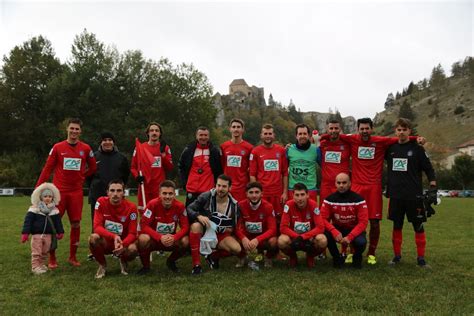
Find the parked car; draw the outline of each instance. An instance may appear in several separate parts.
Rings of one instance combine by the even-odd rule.
[[[452,191],[449,191],[450,196],[453,197],[458,197],[459,195],[459,191],[454,190],[450,190]]]
[[[465,191],[460,191],[459,194],[460,197],[473,197],[474,195],[474,191],[472,190],[463,190]]]
[[[438,190],[438,196],[443,197],[449,197],[450,195],[449,191],[447,190]]]

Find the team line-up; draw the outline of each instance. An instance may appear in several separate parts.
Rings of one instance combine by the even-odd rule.
[[[196,139],[186,146],[179,159],[179,177],[186,194],[185,205],[175,198],[176,184],[166,178],[166,172],[173,169],[171,150],[162,139],[163,131],[160,124],[153,122],[146,127],[148,142],[140,143],[137,139],[130,169],[127,160],[116,148],[114,134],[107,132],[102,133],[99,150],[94,153],[90,146],[80,141],[82,122],[78,119],[70,119],[67,126],[67,139],[53,145],[31,198],[32,204],[25,217],[21,240],[26,243],[31,233],[32,273],[41,274],[58,267],[56,255],[57,242],[64,234],[61,218],[67,212],[71,226],[69,264],[80,267],[76,254],[79,244],[83,202],[83,185],[86,179],[90,182],[89,198],[94,229],[89,238],[90,257],[95,259],[99,265],[95,278],[103,278],[106,273],[106,253],[120,257],[121,274],[128,274],[127,262],[139,256],[143,265],[138,274],[150,273],[150,253],[154,251],[171,252],[166,261],[167,268],[178,273],[177,260],[190,253],[192,260],[192,275],[202,274],[201,255],[212,269],[219,269],[219,259],[229,256],[237,256],[237,267],[245,267],[249,253],[256,252],[264,256],[264,267],[271,268],[274,260],[281,252],[289,257],[289,267],[297,266],[297,251],[306,252],[306,265],[312,269],[316,258],[329,250],[336,269],[350,262],[354,268],[362,268],[363,255],[368,243],[367,264],[377,264],[376,252],[382,216],[382,176],[384,159],[387,163],[387,195],[389,199],[388,218],[393,221],[392,241],[394,256],[388,264],[395,265],[401,261],[402,231],[405,215],[413,226],[417,251],[416,265],[425,268],[429,267],[425,260],[426,237],[423,224],[430,204],[436,202],[436,186],[435,173],[423,146],[425,138],[411,136],[411,121],[401,118],[395,122],[395,137],[372,136],[373,126],[371,119],[365,118],[357,120],[358,133],[353,135],[341,134],[341,122],[334,120],[327,121],[326,134],[320,136],[303,123],[295,127],[296,142],[283,147],[275,143],[274,127],[270,124],[263,125],[260,133],[261,144],[255,147],[243,140],[244,122],[236,117],[229,124],[231,139],[218,146],[211,144],[209,129],[201,126],[196,129]],[[138,206],[124,198],[129,172],[138,182]],[[430,186],[427,196],[422,194],[422,172],[426,173]],[[322,177],[318,204],[316,163],[320,165]],[[53,183],[47,182],[53,172]],[[366,228],[370,226],[367,242]]]

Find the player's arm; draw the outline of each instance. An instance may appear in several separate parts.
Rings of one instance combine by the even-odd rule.
[[[95,174],[97,170],[97,166],[96,161],[93,150],[89,147],[89,152],[87,156],[87,169],[84,175],[86,178],[91,176]]]
[[[157,242],[161,241],[162,234],[158,233],[156,230],[151,227],[151,223],[153,222],[153,212],[151,209],[150,204],[147,204],[147,206],[144,211],[140,221],[141,232],[148,235]]]
[[[430,182],[430,186],[435,187],[436,187],[436,176],[435,171],[427,154],[424,148],[420,146],[419,149],[419,158],[421,162],[421,167],[427,177],[429,182]]]
[[[124,247],[127,247],[136,240],[137,236],[137,221],[138,215],[136,206],[134,205],[132,209],[129,213],[128,215],[129,217],[128,232],[127,236],[123,239],[122,243]]]
[[[189,154],[190,149],[186,146],[185,148],[181,154],[180,158],[178,162],[178,173],[182,187],[185,189],[187,183],[189,170],[190,166],[188,168],[187,163],[187,157],[188,157],[190,153]],[[189,214],[188,212],[188,216],[189,218]]]
[[[190,227],[188,218],[186,210],[183,205],[183,207],[180,211],[179,222],[180,229],[179,232],[175,233],[173,237],[175,241],[177,241],[181,239],[189,233],[189,229]]]
[[[94,233],[95,233],[102,237],[111,239],[115,239],[115,237],[119,235],[117,235],[106,230],[104,226],[105,221],[103,216],[103,212],[100,205],[95,208],[94,217],[94,226],[93,224],[94,229]]]
[[[299,234],[293,231],[290,227],[290,219],[289,210],[287,210],[283,212],[280,225],[280,230],[281,234],[284,234],[290,237],[291,238],[295,238],[299,236]]]
[[[128,181],[130,173],[130,167],[127,158],[123,155],[122,154],[122,159],[120,167],[120,172],[122,181],[126,184],[128,183]]]
[[[324,226],[326,231],[330,232],[334,238],[340,234],[341,234],[334,226],[331,222],[330,219],[332,215],[332,211],[329,205],[324,202],[323,202],[321,206],[321,215],[323,219]]]
[[[164,151],[164,153],[162,153],[162,157],[163,167],[166,172],[170,171],[172,170],[174,166],[173,164],[171,151],[169,146],[167,145],[166,144]]]
[[[281,157],[282,163],[282,173],[283,189],[282,202],[285,203],[287,199],[288,195],[288,160],[286,156],[284,154],[282,158]]]
[[[258,163],[258,156],[256,152],[255,153],[255,148],[254,148],[251,153],[249,157],[249,172],[250,182],[254,182],[257,181]]]
[[[313,212],[312,217],[313,215],[313,221],[316,227],[300,236],[305,240],[312,238],[320,234],[324,233],[324,228],[325,230],[323,218],[320,213],[320,210],[316,208]]]
[[[48,156],[47,160],[45,164],[38,180],[35,187],[36,187],[45,182],[48,180],[53,170],[57,163],[57,151],[56,146],[53,146]]]
[[[321,166],[322,160],[322,154],[321,147],[317,147],[316,150],[317,154],[316,159],[316,163],[320,166]]]
[[[266,213],[266,218],[267,230],[260,235],[256,237],[259,243],[260,244],[270,238],[276,236],[277,231],[277,227],[276,220],[274,216],[274,212],[272,208],[271,212]]]
[[[356,206],[356,207],[358,223],[346,237],[348,238],[350,242],[352,242],[354,238],[355,238],[363,232],[365,231],[368,224],[368,210],[367,205],[365,201],[361,201],[363,202],[357,205]]]
[[[197,221],[198,217],[198,216],[202,215],[203,216],[207,216],[202,214],[201,214],[204,207],[206,203],[207,197],[206,199],[207,193],[202,193],[204,194],[199,195],[197,199],[187,206],[186,210],[188,215],[189,222],[193,223],[193,222]]]
[[[243,217],[240,217],[237,222],[237,226],[235,231],[235,235],[240,239],[238,240],[244,240],[242,239],[246,238],[245,231],[246,233]]]

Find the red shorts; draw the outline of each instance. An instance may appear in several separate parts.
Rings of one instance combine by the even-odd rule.
[[[335,192],[336,192],[336,188],[334,184],[332,185],[321,185],[320,193],[320,197],[319,204],[321,207],[322,202],[330,195]]]
[[[239,202],[246,199],[246,193],[245,188],[243,188],[239,190],[231,190],[231,194],[234,199],[238,202]]]
[[[218,240],[218,244],[224,239],[227,237],[231,237],[232,235],[232,234],[228,232],[223,232],[225,233],[216,233],[217,238]]]
[[[263,196],[263,200],[264,199],[272,204],[276,216],[281,217],[281,215],[283,211],[283,206],[280,201],[281,196],[279,195],[273,195],[271,196]]]
[[[382,218],[383,201],[382,200],[382,188],[380,184],[359,184],[353,183],[351,189],[355,192],[362,196],[365,200],[367,204],[368,209],[369,219],[377,219],[381,220]]]
[[[146,203],[150,202],[153,199],[159,197],[159,184],[155,184],[157,189],[149,190],[148,191],[146,187],[145,189],[145,195]],[[142,214],[144,209],[143,196],[141,192],[141,186],[139,186],[138,189],[137,197],[138,203],[138,209],[140,212],[140,214]]]
[[[152,251],[172,251],[174,250],[176,246],[174,245],[170,247],[167,247],[163,245],[161,241],[157,241],[151,238],[150,241],[150,246],[149,250]]]
[[[308,190],[309,198],[317,202],[317,191],[315,190]],[[293,190],[288,190],[288,200],[292,200],[293,198],[293,194],[294,194]]]
[[[61,200],[58,207],[61,217],[67,212],[70,222],[76,222],[81,221],[82,216],[83,200],[83,194],[82,189],[80,191],[70,192],[61,192]]]

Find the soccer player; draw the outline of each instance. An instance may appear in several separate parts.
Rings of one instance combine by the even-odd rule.
[[[277,235],[276,237],[277,230],[273,207],[270,203],[262,199],[262,185],[258,182],[250,182],[246,187],[247,198],[239,202],[240,211],[240,215],[237,226],[236,235],[240,240],[243,248],[241,254],[239,255],[240,259],[236,267],[242,267],[245,265],[248,253],[255,250],[263,251],[267,250],[264,266],[268,268],[272,268],[272,259],[278,254]]]
[[[385,152],[388,147],[398,141],[398,139],[371,135],[373,131],[373,121],[369,118],[362,118],[357,121],[358,130],[359,134],[349,135],[340,134],[340,138],[351,145],[352,169],[352,190],[362,196],[368,205],[370,229],[369,234],[369,246],[367,263],[373,265],[377,263],[375,254],[380,235],[380,221],[382,218],[382,175]],[[424,138],[413,137],[409,140],[424,142]]]
[[[317,202],[309,198],[307,187],[301,183],[294,184],[294,192],[293,199],[286,203],[282,217],[280,227],[281,234],[278,239],[278,246],[284,253],[290,257],[289,265],[294,268],[297,264],[297,256],[296,252],[301,250],[306,252],[306,263],[309,268],[314,267],[314,257],[324,251],[327,245],[327,240],[324,234],[324,222],[320,214]]]
[[[196,129],[196,140],[186,146],[181,154],[178,165],[180,180],[187,193],[186,202],[186,207],[190,205],[202,193],[211,190],[214,186],[219,175],[222,174],[221,157],[219,147],[214,146],[210,140],[210,132],[207,127],[201,126]]]
[[[166,262],[167,267],[174,272],[178,272],[178,268],[175,261],[184,255],[189,244],[188,234],[189,230],[189,224],[186,211],[184,204],[179,201],[175,198],[175,192],[176,186],[174,182],[169,180],[164,180],[160,185],[160,193],[159,197],[148,202],[140,222],[141,232],[138,239],[138,249],[143,267],[138,273],[145,274],[150,271],[150,253],[155,250],[166,251],[172,251]],[[179,232],[177,229],[179,225]]]
[[[94,224],[93,222],[94,233],[89,236],[89,248],[95,259],[99,265],[95,278],[99,279],[104,277],[106,273],[106,263],[105,254],[113,254],[120,258],[121,273],[127,276],[127,262],[135,258],[137,254],[137,248],[135,244],[137,229],[137,210],[136,205],[124,198],[125,185],[120,179],[110,181],[108,186],[107,197],[100,197],[97,201],[95,207]]]
[[[68,121],[67,130],[67,139],[54,145],[50,152],[46,163],[36,184],[38,186],[48,180],[52,172],[54,173],[53,182],[59,190],[61,195],[61,201],[58,206],[62,218],[67,211],[71,227],[70,236],[70,252],[68,262],[74,266],[80,266],[80,262],[78,262],[76,255],[80,239],[80,222],[82,217],[83,197],[83,184],[85,179],[95,173],[96,169],[96,163],[93,152],[90,146],[84,143],[79,140],[82,129],[82,121],[77,118],[73,118]],[[53,270],[58,267],[55,252],[51,250],[48,267]]]
[[[388,149],[386,153],[388,180],[387,194],[390,199],[389,206],[389,219],[393,221],[392,244],[393,242],[394,257],[389,263],[393,265],[399,263],[401,259],[402,231],[405,213],[409,221],[413,226],[415,233],[415,242],[417,250],[417,264],[421,267],[430,267],[426,264],[425,257],[426,238],[423,224],[426,220],[426,214],[422,197],[422,171],[425,173],[429,181],[432,197],[436,198],[436,185],[435,172],[429,159],[423,147],[415,143],[409,141],[409,136],[411,132],[411,123],[408,119],[400,118],[395,125],[395,133],[398,138],[398,143],[391,145]]]
[[[310,128],[305,124],[298,124],[295,128],[295,132],[297,143],[290,145],[287,150],[288,167],[288,179],[289,185],[288,196],[288,200],[291,200],[293,196],[293,188],[296,183],[304,183],[308,189],[309,197],[315,201],[317,201],[317,184],[316,163],[321,163],[321,157],[317,146],[310,142],[311,133]]]
[[[368,210],[365,200],[358,194],[350,190],[351,184],[349,175],[345,173],[341,173],[336,176],[335,183],[338,190],[334,193],[329,195],[323,202],[321,208],[321,213],[324,220],[325,228],[325,233],[328,243],[328,248],[333,258],[334,267],[341,268],[345,260],[338,250],[336,243],[346,246],[351,245],[354,250],[352,261],[352,266],[358,268],[362,268],[362,255],[366,247],[367,242],[365,230],[368,224]]]
[[[325,198],[336,191],[335,179],[338,174],[343,173],[349,174],[351,148],[349,144],[341,140],[339,136],[341,131],[341,123],[336,119],[332,119],[328,121],[326,131],[329,136],[329,139],[321,140],[320,147],[322,159],[321,160],[321,184],[319,205],[321,205]]]
[[[249,157],[253,147],[251,144],[242,139],[244,131],[244,123],[241,119],[235,118],[230,121],[229,128],[232,138],[221,145],[223,173],[231,177],[232,181],[231,195],[238,201],[245,200],[246,198],[246,186],[249,181]]]
[[[218,250],[207,256],[206,259],[211,269],[219,269],[219,259],[230,254],[235,255],[239,255],[241,251],[241,247],[239,243],[232,235],[236,227],[239,214],[239,208],[237,203],[229,193],[231,186],[231,178],[225,175],[218,176],[215,188],[203,193],[192,203],[187,208],[188,217],[191,224],[190,229],[189,240],[193,266],[192,275],[198,275],[202,273],[202,268],[200,262],[200,242],[204,229],[211,229],[211,221],[216,225],[217,245]]]
[[[154,159],[151,165],[151,176],[147,177],[140,173],[140,163],[151,163],[143,157],[137,157],[137,149],[134,150],[131,166],[131,173],[139,185],[137,194],[138,198],[138,209],[142,212],[145,206],[143,199],[142,186],[139,184],[143,184],[145,193],[145,200],[147,202],[159,196],[159,184],[166,179],[166,173],[173,169],[172,155],[169,146],[162,140],[163,134],[163,130],[160,124],[155,122],[148,123],[146,130],[146,134],[149,140],[141,145],[143,149],[148,151],[152,155]],[[139,158],[142,161],[138,161]]]
[[[262,128],[260,136],[262,144],[254,148],[250,156],[250,182],[258,181],[262,184],[263,190],[263,198],[272,204],[276,215],[277,224],[279,224],[283,209],[282,205],[286,202],[288,194],[288,166],[285,149],[281,146],[274,143],[275,137],[273,126],[270,124],[265,124]]]

